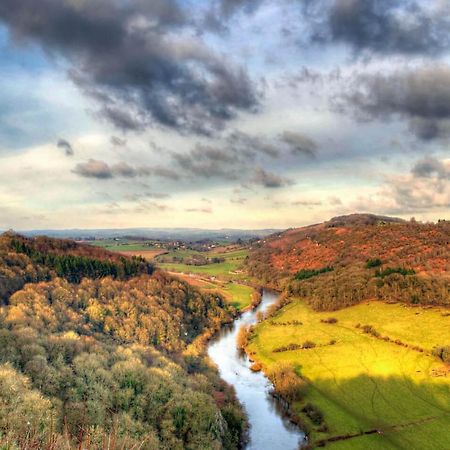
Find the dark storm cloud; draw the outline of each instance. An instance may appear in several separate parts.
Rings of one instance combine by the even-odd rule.
[[[356,51],[365,50],[388,54],[400,53],[405,54],[436,54],[448,49],[450,45],[450,7],[447,1],[437,0],[422,1],[418,0],[308,0],[303,4],[303,16],[310,33],[310,41],[317,43],[329,43],[333,42],[349,44]]]
[[[258,103],[258,95],[246,72],[210,50],[199,38],[189,37],[191,22],[176,0],[137,1],[129,2],[114,0],[71,1],[67,0],[22,0],[3,0],[0,4],[0,18],[8,27],[13,37],[19,42],[30,40],[38,43],[51,55],[64,58],[70,65],[69,76],[84,92],[95,99],[99,106],[99,114],[122,130],[141,130],[155,123],[180,130],[199,133],[209,133],[223,126],[226,121],[235,117],[239,110],[254,111]]]
[[[428,65],[418,68],[398,71],[390,74],[356,74],[348,84],[345,91],[341,94],[336,104],[340,108],[356,112],[362,119],[388,119],[392,114],[408,120],[410,130],[419,138],[423,140],[430,140],[438,138],[446,138],[450,136],[450,67],[446,65]]]
[[[67,140],[60,138],[57,142],[57,147],[63,149],[65,152],[66,156],[72,156],[74,155],[74,151],[72,146]]]
[[[255,169],[253,176],[250,181],[254,184],[262,186],[268,188],[279,188],[291,185],[293,184],[291,180],[282,176],[269,172],[260,167]]]

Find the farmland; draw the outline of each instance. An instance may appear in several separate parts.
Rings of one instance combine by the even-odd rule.
[[[205,253],[204,256],[211,256],[225,260],[222,262],[202,265],[198,265],[170,262],[158,262],[162,259],[157,257],[156,261],[158,266],[166,270],[178,272],[193,273],[211,276],[221,277],[227,279],[231,279],[242,278],[239,273],[236,273],[241,267],[247,255],[247,250],[242,248],[237,250],[218,252],[213,251]],[[182,251],[173,251],[164,256],[164,259],[175,255],[181,257],[186,256],[186,251],[180,250]],[[190,251],[189,255],[193,255]]]
[[[247,249],[236,245],[215,246],[207,251],[201,251],[190,248],[183,244],[177,246],[172,244],[162,242],[123,240],[111,240],[90,241],[91,245],[128,256],[141,256],[155,263],[158,267],[174,274],[190,284],[211,292],[217,292],[223,295],[226,300],[235,307],[240,310],[249,306],[253,300],[254,289],[246,284],[238,284],[239,281],[246,283],[247,276],[240,270],[248,254]],[[187,263],[197,259],[208,260],[215,259],[220,262],[210,262],[206,264],[198,264]]]
[[[302,301],[295,299],[271,318],[260,323],[253,334],[248,349],[267,371],[283,362],[290,363],[307,384],[305,392],[293,406],[295,412],[310,431],[310,436],[313,446],[322,440],[331,449],[411,448],[436,450],[449,448],[450,436],[450,369],[431,354],[432,347],[449,343],[441,341],[450,335],[450,316],[445,308],[419,308],[398,303],[366,302],[334,312],[315,312]],[[314,423],[307,413],[308,403],[323,415],[323,421]]]

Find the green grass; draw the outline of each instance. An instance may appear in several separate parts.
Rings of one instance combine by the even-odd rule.
[[[151,245],[146,245],[142,242],[125,241],[104,240],[94,241],[88,243],[91,245],[103,248],[107,250],[116,252],[135,251],[154,250],[158,248]]]
[[[252,302],[252,296],[254,289],[248,286],[234,283],[227,283],[221,290],[224,294],[226,298],[229,298],[232,305],[239,310],[241,310],[249,306]]]
[[[284,323],[294,320],[302,321],[303,325],[273,325],[267,320],[258,326],[249,348],[266,367],[274,366],[281,361],[290,361],[309,383],[304,399],[293,406],[307,424],[309,420],[299,411],[307,401],[322,410],[329,432],[320,432],[310,423],[312,440],[316,441],[334,436],[357,433],[373,429],[382,429],[383,433],[363,436],[328,444],[326,448],[339,449],[413,449],[448,450],[450,440],[450,376],[434,376],[436,370],[442,370],[444,365],[429,354],[433,346],[450,343],[450,317],[443,315],[445,309],[422,309],[403,305],[372,302],[329,313],[315,313],[301,301],[295,300],[284,308],[271,321]],[[363,333],[361,329],[354,326],[358,323],[370,325],[381,334],[424,349],[423,353]],[[312,341],[318,346],[312,349],[274,353],[273,349],[293,343],[301,344],[307,340]],[[331,317],[338,319],[337,324],[327,324],[320,321]],[[334,345],[330,345],[331,340],[337,341]]]
[[[220,253],[208,252],[201,253],[205,257],[213,257],[224,258],[225,262],[198,266],[179,263],[158,263],[158,266],[169,271],[200,274],[211,276],[221,277],[227,279],[237,279],[242,278],[237,274],[232,274],[241,267],[248,252],[245,248],[233,251]],[[180,250],[172,252],[168,255],[164,255],[164,257],[176,255],[181,257],[186,256],[184,250]]]

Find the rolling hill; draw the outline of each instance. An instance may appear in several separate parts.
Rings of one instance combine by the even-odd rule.
[[[450,344],[450,223],[424,224],[392,218],[358,214],[334,218],[324,223],[286,231],[259,241],[251,249],[247,265],[252,275],[283,291],[279,301],[248,334],[247,352],[273,381],[276,393],[285,399],[291,417],[309,434],[308,448],[326,447],[334,450],[397,449],[413,449],[445,450],[449,448]]]
[[[450,305],[450,222],[444,221],[434,224],[425,224],[393,218],[364,214],[355,214],[350,216],[336,217],[324,223],[286,231],[258,241],[251,250],[247,266],[250,273],[272,287],[288,289],[290,293],[299,293],[316,309],[336,309],[370,298],[386,298],[415,303]]]

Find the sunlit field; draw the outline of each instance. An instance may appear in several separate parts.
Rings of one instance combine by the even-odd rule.
[[[206,257],[211,257],[224,258],[225,262],[200,265],[195,265],[179,263],[163,263],[156,259],[157,265],[165,270],[179,272],[200,274],[219,277],[227,279],[233,279],[242,278],[239,272],[248,253],[247,249],[240,249],[232,251],[220,253],[216,252],[202,252],[201,254]],[[184,250],[180,251],[170,252],[163,257],[176,255],[176,256],[181,257],[186,256]]]
[[[416,449],[445,450],[450,448],[450,369],[430,353],[434,346],[447,344],[450,333],[450,318],[445,309],[427,309],[397,304],[370,302],[333,312],[315,313],[300,300],[295,300],[272,318],[258,325],[248,350],[268,368],[274,367],[281,361],[289,361],[308,383],[303,399],[294,405],[295,410],[312,431],[311,438],[313,442],[339,437],[343,440],[326,443],[327,448],[340,449]],[[314,425],[301,411],[309,401],[323,414],[326,427]],[[282,349],[290,344],[302,345],[308,340],[313,348],[290,350]],[[371,434],[347,438],[366,432]],[[294,320],[302,323],[291,324]]]

